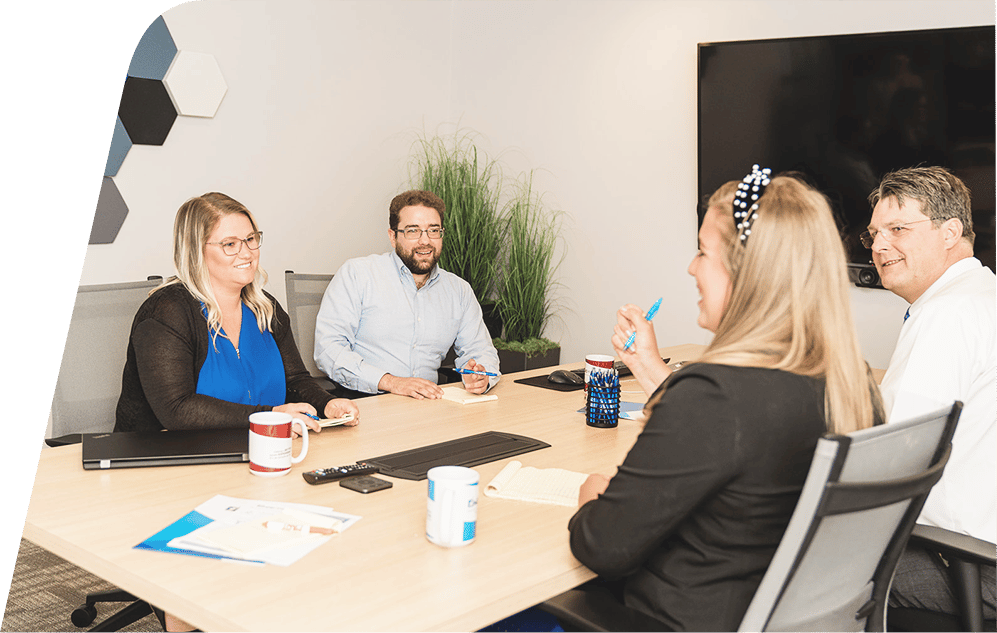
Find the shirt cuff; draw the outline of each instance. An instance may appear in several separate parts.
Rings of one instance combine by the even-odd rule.
[[[359,370],[359,378],[364,391],[371,393],[379,393],[378,385],[381,379],[387,372],[362,360]]]

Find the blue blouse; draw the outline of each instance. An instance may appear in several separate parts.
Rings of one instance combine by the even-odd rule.
[[[238,351],[229,339],[217,336],[208,351],[207,357],[199,373],[196,393],[239,404],[271,406],[278,406],[285,403],[286,393],[286,379],[281,355],[271,332],[260,332],[255,315],[247,305],[242,304],[242,324],[239,337],[240,345]],[[202,313],[207,319],[207,311],[202,302]]]

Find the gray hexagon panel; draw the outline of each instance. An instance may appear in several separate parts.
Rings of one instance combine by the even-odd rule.
[[[159,80],[163,79],[177,51],[173,38],[162,16],[159,16],[148,28],[140,40],[133,55],[128,71],[128,76]]]
[[[177,54],[163,81],[179,114],[187,116],[213,117],[227,90],[227,84],[213,55],[180,50]]]
[[[89,242],[89,244],[108,244],[113,243],[128,213],[128,208],[112,178],[104,177],[102,183]]]

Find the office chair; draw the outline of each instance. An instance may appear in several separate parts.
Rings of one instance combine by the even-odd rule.
[[[937,527],[918,524],[914,527],[909,543],[942,555],[949,564],[948,570],[952,579],[952,585],[959,614],[953,615],[925,609],[894,607],[889,608],[887,614],[888,629],[892,631],[993,631],[997,626],[997,620],[983,620],[980,578],[980,565],[993,567],[997,562],[996,545],[964,534]]]
[[[302,274],[289,270],[285,270],[285,283],[287,302],[287,312],[290,318],[291,330],[305,366],[311,376],[319,380],[327,390],[332,391],[338,385],[329,379],[318,367],[314,359],[314,345],[316,320],[324,294],[333,276],[332,274]]]
[[[80,442],[84,433],[112,432],[114,426],[116,405],[119,397],[131,325],[137,311],[151,290],[162,283],[162,277],[150,276],[146,281],[80,286],[72,316],[51,409],[53,437],[45,439],[50,447]],[[86,603],[72,612],[71,620],[76,627],[88,627],[97,617],[97,602],[130,602],[128,606],[93,627],[94,631],[113,631],[129,625],[153,612],[149,604],[122,590],[113,590],[86,595]]]
[[[941,476],[951,450],[951,438],[963,405],[958,401],[951,408],[903,422],[861,430],[846,436],[828,434],[820,439],[796,508],[770,565],[739,626],[740,631],[885,631],[886,602],[892,575],[929,490]],[[582,587],[563,593],[538,606],[560,618],[566,629],[593,631],[628,630],[662,630],[665,625],[602,594]]]

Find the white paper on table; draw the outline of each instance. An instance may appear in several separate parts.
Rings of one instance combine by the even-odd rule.
[[[198,506],[195,511],[209,518],[212,522],[189,533],[171,540],[168,546],[217,555],[261,561],[280,566],[288,566],[327,541],[335,535],[309,534],[295,542],[278,542],[275,547],[254,550],[251,555],[240,553],[230,547],[219,546],[219,542],[225,543],[225,538],[212,540],[211,533],[219,530],[230,529],[241,524],[262,522],[271,518],[282,516],[305,523],[327,527],[335,525],[341,532],[360,520],[360,516],[335,512],[331,508],[315,505],[239,499],[223,495],[217,495]],[[323,520],[326,525],[318,525]]]

